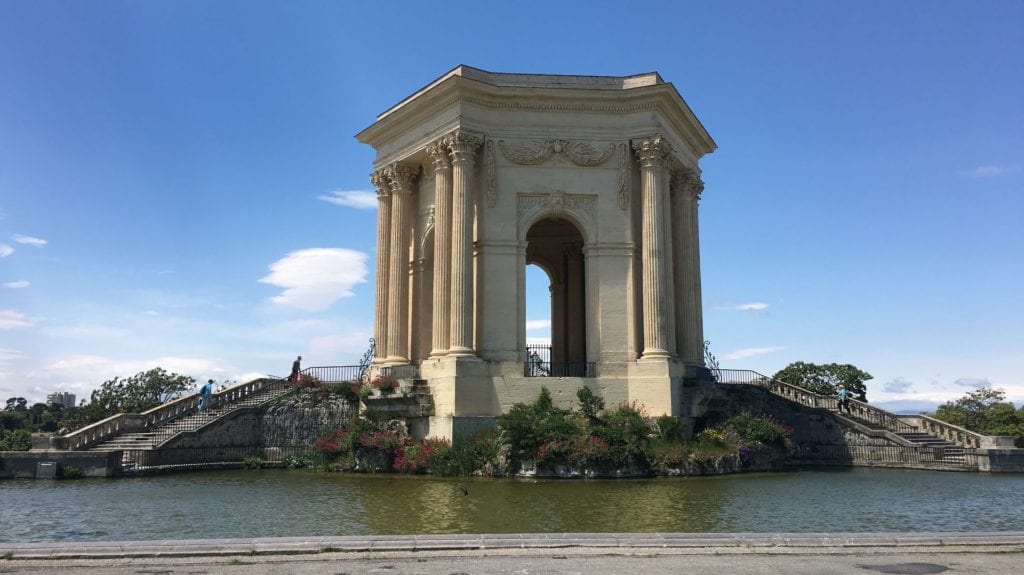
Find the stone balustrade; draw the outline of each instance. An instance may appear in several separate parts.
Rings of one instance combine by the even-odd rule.
[[[994,447],[1000,444],[997,438],[986,436],[925,415],[900,415],[900,419],[928,434],[968,448]]]
[[[194,412],[198,406],[198,394],[189,394],[139,414],[118,414],[75,431],[65,436],[52,438],[51,445],[54,449],[67,450],[79,450],[86,449],[119,434],[139,432],[155,428],[169,421]],[[225,403],[241,405],[246,404],[245,400],[274,386],[286,386],[287,381],[277,378],[262,378],[235,386],[211,395],[211,404]]]

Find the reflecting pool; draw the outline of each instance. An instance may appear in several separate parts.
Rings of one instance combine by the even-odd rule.
[[[331,535],[367,535],[444,533],[607,532],[759,532],[1024,531],[1024,476],[871,469],[839,469],[732,475],[715,477],[620,480],[533,480],[318,473],[304,470],[223,471],[107,480],[52,481],[20,480],[0,482],[4,503],[0,513],[0,541],[53,541],[132,540]]]

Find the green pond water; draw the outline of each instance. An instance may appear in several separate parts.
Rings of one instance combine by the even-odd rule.
[[[889,470],[845,469],[749,474],[714,477],[623,480],[529,480],[317,473],[303,470],[274,470],[211,472],[120,479],[67,481],[21,480],[0,482],[0,542],[184,539],[285,536],[456,533],[643,532],[845,532],[1024,531],[1024,476]]]

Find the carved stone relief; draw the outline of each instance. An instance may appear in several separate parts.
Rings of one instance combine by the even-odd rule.
[[[535,165],[543,163],[552,156],[561,156],[566,158],[576,165],[583,167],[591,167],[599,165],[607,161],[616,150],[616,146],[613,142],[600,149],[586,142],[574,141],[562,139],[546,139],[542,140],[531,140],[515,142],[502,140],[498,140],[497,144],[505,158],[514,163],[524,165]]]

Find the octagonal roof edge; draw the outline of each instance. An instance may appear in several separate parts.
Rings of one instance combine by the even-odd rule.
[[[589,93],[597,96],[603,93],[610,96],[613,92],[628,93],[649,93],[652,89],[663,97],[667,95],[688,122],[687,132],[703,145],[703,153],[713,152],[718,146],[671,82],[664,81],[658,72],[653,71],[629,76],[604,76],[508,73],[492,72],[460,64],[379,114],[373,124],[355,135],[358,140],[376,147],[373,141],[379,137],[384,126],[405,115],[404,111],[413,104],[422,101],[435,101],[443,95],[459,90],[456,86],[468,80],[470,85],[475,83],[495,89],[532,89],[550,93],[562,90],[573,90],[576,94]]]

